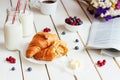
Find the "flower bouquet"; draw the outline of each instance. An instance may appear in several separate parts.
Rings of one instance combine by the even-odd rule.
[[[97,18],[99,17],[105,19],[107,21],[114,18],[120,17],[120,0],[81,0],[85,2],[89,5],[89,6],[87,10],[92,14],[94,14],[94,17]]]

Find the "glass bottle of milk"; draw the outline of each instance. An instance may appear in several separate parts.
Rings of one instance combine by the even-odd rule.
[[[20,17],[20,22],[22,23],[23,37],[26,37],[31,35],[32,33],[33,35],[34,29],[33,18],[33,14],[30,10],[26,10],[24,14],[22,9],[21,11],[20,9],[19,19]]]
[[[4,28],[4,33],[5,47],[9,50],[17,50],[19,47],[21,43],[23,35],[22,34],[22,26],[20,22],[19,23],[18,15],[16,15],[15,21],[13,24],[12,21],[14,12],[10,13],[12,12],[7,12],[9,13],[7,22],[5,23]]]

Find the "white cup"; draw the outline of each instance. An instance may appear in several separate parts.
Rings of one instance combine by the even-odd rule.
[[[54,15],[56,12],[58,0],[38,0],[34,2],[33,3],[32,5],[37,8],[41,10],[41,14],[42,13],[46,15]]]

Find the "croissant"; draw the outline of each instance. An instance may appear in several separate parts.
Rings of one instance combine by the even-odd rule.
[[[65,43],[59,40],[54,43],[54,44],[49,47],[47,47],[47,48],[42,50],[36,54],[34,56],[35,59],[38,60],[51,61],[56,58],[56,57],[61,56],[67,55],[68,49],[69,48],[67,48]]]
[[[26,57],[29,58],[33,57],[36,53],[40,52],[41,50],[48,47],[54,43],[55,41],[59,40],[58,36],[57,35],[45,32],[40,32],[38,33],[34,36],[32,40],[28,46],[26,52]]]

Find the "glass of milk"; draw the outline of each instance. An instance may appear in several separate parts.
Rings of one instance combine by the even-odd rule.
[[[15,21],[13,25],[11,20],[9,21],[7,21],[4,26],[4,35],[5,43],[5,47],[9,50],[17,50],[19,47],[21,43],[22,39],[22,25],[18,22],[20,21]]]
[[[21,43],[23,35],[22,37],[22,26],[20,22],[19,23],[18,12],[15,14],[13,13],[15,13],[15,9],[8,9],[8,19],[5,24],[4,27],[4,33],[5,47],[9,50],[17,50],[19,47]],[[14,14],[16,16],[15,19],[14,23],[12,23],[13,18]]]
[[[21,11],[20,9],[19,19],[20,17],[20,22],[22,23],[23,37],[26,37],[31,35],[32,33],[33,35],[34,29],[33,18],[33,14],[30,10],[26,10],[24,14],[22,9]]]

